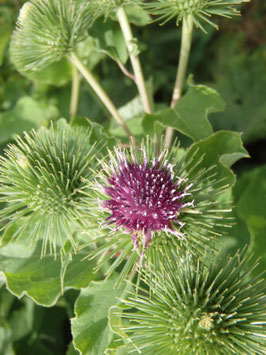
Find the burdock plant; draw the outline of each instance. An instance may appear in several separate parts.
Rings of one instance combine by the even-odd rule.
[[[193,85],[190,80],[188,92],[181,98],[192,39],[193,26],[206,31],[209,24],[215,26],[213,15],[229,17],[239,13],[236,6],[246,1],[234,0],[29,0],[21,9],[10,43],[11,60],[19,72],[41,71],[63,58],[72,64],[72,87],[70,103],[71,122],[67,123],[64,119],[23,135],[7,146],[0,159],[0,287],[4,282],[10,291],[18,296],[29,295],[38,304],[52,306],[59,297],[60,287],[73,287],[80,290],[60,299],[60,305],[70,304],[76,296],[72,325],[73,345],[81,354],[114,355],[129,353],[183,355],[257,355],[266,353],[265,298],[261,278],[256,276],[247,253],[239,253],[226,257],[217,256],[217,249],[223,246],[225,228],[232,224],[231,210],[232,188],[235,178],[230,166],[246,154],[239,133],[224,131],[214,133],[208,118],[209,113],[223,110],[224,103],[216,91],[203,85]],[[174,18],[182,25],[180,56],[170,107],[164,102],[153,102],[152,84],[145,81],[140,60],[141,49],[131,27],[131,23],[145,25],[157,19],[162,24]],[[96,59],[103,58],[102,53],[108,53],[127,77],[125,82],[118,79],[111,86],[120,105],[126,105],[118,109],[89,69],[91,62],[86,53],[93,55],[100,49]],[[125,131],[126,136],[113,121],[102,124],[76,115],[78,106],[80,82],[82,75],[112,116]],[[121,86],[130,87],[132,80],[136,86],[138,94],[125,103],[132,88],[120,98]],[[263,218],[252,215],[250,220],[258,221],[260,229],[264,225]],[[0,117],[1,128],[12,113],[13,109],[8,114]],[[59,112],[65,103],[67,95],[60,95]],[[103,81],[108,88],[112,80],[114,72]],[[160,86],[161,80],[154,74],[154,88]],[[61,259],[56,261],[53,256],[59,249]],[[104,64],[98,72],[99,76],[107,71]],[[172,142],[173,127],[177,130],[176,140]],[[24,335],[23,328],[23,344],[33,337]],[[92,114],[86,101],[85,107],[88,117]],[[4,329],[0,320],[0,334],[8,334]],[[38,94],[46,95],[48,90],[38,90]],[[40,260],[38,245],[43,245]],[[254,245],[259,249],[259,243],[253,237]],[[90,37],[91,26],[97,27]],[[83,90],[83,98],[87,98],[88,92]],[[33,251],[29,250],[30,245],[37,246]],[[133,136],[127,125],[137,134]],[[97,262],[96,275],[92,272]],[[70,346],[67,353],[74,351]],[[3,348],[0,340],[0,354]]]
[[[34,244],[39,240],[43,242],[42,255],[49,248],[51,253],[56,253],[57,248],[63,248],[67,240],[71,242],[73,249],[77,249],[73,234],[88,225],[86,218],[86,199],[87,185],[84,180],[94,178],[93,172],[97,164],[95,158],[96,146],[90,139],[90,130],[73,128],[62,120],[57,123],[54,128],[53,124],[49,129],[44,128],[37,132],[33,131],[29,134],[25,134],[24,138],[18,137],[15,144],[10,144],[1,158],[0,165],[0,201],[7,204],[1,211],[2,228],[5,232],[1,243],[12,241],[13,242],[23,237],[27,243]],[[15,232],[11,234],[10,241],[8,231],[13,228]]]
[[[266,315],[265,311],[266,307],[265,285],[260,276],[253,278],[252,273],[257,264],[250,264],[250,257],[245,256],[243,252],[227,258],[217,257],[195,258],[187,252],[182,259],[165,250],[159,266],[142,269],[141,274],[144,285],[140,287],[137,297],[133,294],[123,302],[127,307],[131,307],[134,311],[127,310],[120,315],[124,318],[123,330],[130,340],[129,347],[133,353],[150,354],[178,354],[182,355],[191,354],[199,355],[212,354],[234,354],[238,355],[265,354],[266,350]],[[148,286],[149,290],[143,287]]]

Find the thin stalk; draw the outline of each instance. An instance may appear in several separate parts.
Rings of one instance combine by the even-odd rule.
[[[140,62],[138,55],[134,51],[135,47],[133,34],[128,20],[127,15],[122,5],[118,10],[116,14],[126,43],[130,58],[131,63],[133,70],[137,87],[142,101],[145,112],[151,114],[152,112],[152,107],[145,83]]]
[[[69,113],[70,117],[71,118],[76,115],[78,107],[79,96],[80,86],[80,81],[79,74],[78,70],[76,66],[72,64],[72,82],[71,97]]]
[[[109,97],[101,86],[93,75],[87,68],[76,54],[76,53],[72,52],[69,56],[69,60],[76,66],[79,71],[83,76],[100,99],[112,116],[121,126],[124,130],[127,133],[128,137],[133,137],[133,136],[120,115],[117,109]]]
[[[186,73],[187,67],[191,46],[193,27],[193,19],[191,15],[189,15],[183,19],[182,26],[182,31],[181,46],[177,71],[176,79],[174,88],[172,96],[172,100],[170,106],[172,109],[176,105],[182,94],[183,85]],[[165,140],[165,147],[169,149],[173,134],[173,128],[169,127],[166,129]]]

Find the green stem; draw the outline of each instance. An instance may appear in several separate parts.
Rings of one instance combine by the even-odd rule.
[[[135,77],[135,81],[142,101],[145,112],[151,114],[152,112],[152,106],[146,87],[139,58],[136,52],[136,44],[134,43],[134,39],[130,25],[128,20],[127,15],[122,5],[117,12],[117,17],[124,37],[128,50],[133,70]]]
[[[172,100],[170,106],[172,108],[174,107],[180,98],[182,93],[183,85],[186,73],[187,67],[191,46],[193,27],[193,19],[191,15],[189,15],[183,19],[182,26],[182,31],[181,46],[178,66],[175,84],[172,96]],[[168,127],[166,131],[165,140],[165,147],[169,149],[173,134],[173,128]]]
[[[69,56],[69,60],[74,64],[92,88],[113,117],[121,126],[127,134],[130,137],[134,137],[133,136],[120,115],[117,109],[109,97],[101,86],[93,75],[87,68],[76,54],[76,53],[72,52]]]
[[[71,118],[76,115],[78,107],[79,96],[80,82],[78,69],[72,63],[72,82],[71,97],[69,113],[70,117]]]

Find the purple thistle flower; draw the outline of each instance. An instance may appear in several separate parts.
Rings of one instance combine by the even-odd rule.
[[[148,162],[145,150],[143,148],[143,162],[139,165],[132,154],[133,161],[131,163],[125,153],[116,150],[116,169],[112,166],[111,171],[111,175],[107,180],[107,185],[103,187],[104,192],[111,198],[103,203],[103,207],[107,209],[111,214],[107,219],[109,224],[115,224],[119,229],[123,228],[130,232],[132,241],[135,249],[138,250],[139,246],[138,236],[142,234],[143,251],[148,247],[154,231],[161,231],[170,232],[181,238],[183,234],[178,230],[183,226],[178,218],[179,212],[183,207],[194,204],[190,202],[185,203],[183,200],[184,196],[189,195],[187,191],[193,184],[181,189],[180,184],[185,180],[178,177],[176,179],[172,171],[172,165],[167,163],[166,157],[167,151],[163,152],[158,159]],[[178,225],[178,229],[173,227]]]
[[[141,266],[144,255],[146,264],[158,262],[157,253],[165,253],[165,250],[174,250],[182,256],[184,249],[188,248],[196,254],[201,254],[205,251],[206,242],[219,235],[222,235],[218,232],[229,225],[224,215],[231,210],[226,208],[226,203],[220,202],[219,196],[229,187],[216,177],[216,166],[203,163],[204,157],[198,155],[198,149],[192,153],[181,148],[177,145],[173,145],[169,151],[162,149],[162,141],[158,151],[162,152],[159,157],[156,146],[149,137],[139,147],[134,142],[128,147],[119,146],[113,150],[101,161],[102,169],[96,181],[88,182],[91,190],[91,203],[88,207],[88,212],[95,224],[100,227],[92,230],[88,244],[97,243],[88,256],[92,258],[98,258],[97,265],[97,271],[107,262],[111,262],[106,273],[108,278],[123,262],[123,267],[119,275],[118,284],[126,277],[139,261]]]

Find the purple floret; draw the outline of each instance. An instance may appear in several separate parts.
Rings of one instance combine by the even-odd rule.
[[[114,224],[118,227],[127,229],[131,234],[132,241],[136,249],[138,248],[137,232],[142,232],[145,237],[145,243],[144,248],[148,247],[153,232],[162,230],[167,231],[174,231],[172,223],[181,224],[177,218],[180,209],[186,204],[180,200],[186,195],[185,190],[180,190],[179,186],[181,181],[174,182],[171,171],[170,165],[161,167],[159,161],[155,162],[149,167],[148,162],[143,162],[140,166],[136,162],[120,161],[120,165],[117,171],[112,174],[108,181],[108,185],[104,187],[104,191],[111,198],[102,205],[112,213],[108,218],[110,224]]]

